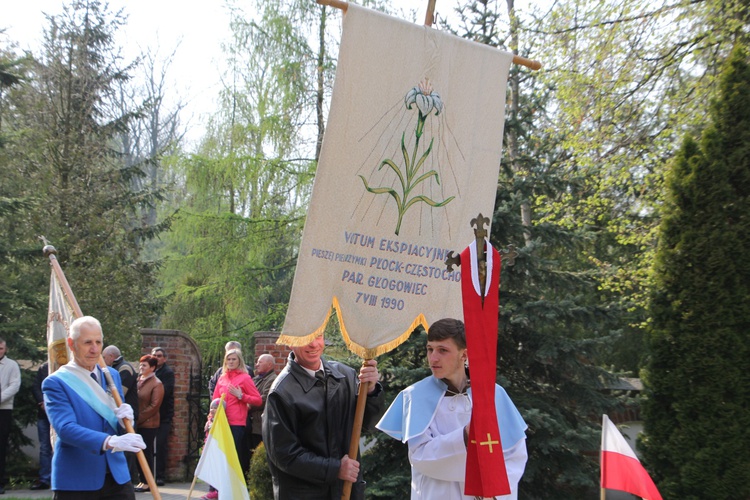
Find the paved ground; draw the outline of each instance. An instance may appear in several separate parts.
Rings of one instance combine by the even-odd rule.
[[[189,483],[168,483],[164,486],[159,488],[162,500],[183,500],[187,499],[191,484]],[[46,499],[48,500],[52,498],[52,493],[50,490],[42,491],[20,490],[12,490],[6,489],[6,497],[25,499]],[[191,496],[191,500],[197,500],[208,491],[208,485],[200,481],[197,481]],[[153,498],[152,493],[135,493],[136,500],[149,500]]]

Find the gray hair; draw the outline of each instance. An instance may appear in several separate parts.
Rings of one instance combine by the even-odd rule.
[[[103,339],[103,333],[102,329],[101,324],[97,319],[91,316],[83,316],[74,320],[71,324],[69,330],[69,336],[73,341],[77,341],[80,335],[81,331],[81,327],[85,325],[96,328],[99,332]]]
[[[263,353],[265,354],[261,354],[258,358],[258,361],[269,361],[273,363],[275,363],[275,360],[273,356],[267,353]]]
[[[225,344],[225,352],[227,352],[233,349],[239,350],[241,351],[242,350],[241,343],[237,341],[230,341]]]
[[[111,345],[109,346],[108,346],[102,351],[102,355],[111,355],[115,357],[116,358],[121,356],[121,352],[117,346]]]

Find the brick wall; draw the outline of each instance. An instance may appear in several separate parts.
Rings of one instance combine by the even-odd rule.
[[[188,452],[189,428],[189,405],[187,397],[190,391],[190,382],[191,374],[195,377],[200,377],[202,366],[202,359],[197,345],[191,337],[181,331],[173,330],[141,329],[142,341],[142,354],[150,354],[153,347],[162,347],[167,353],[167,364],[175,371],[175,411],[169,438],[167,466],[167,480],[181,480],[186,477],[186,463],[184,459]]]
[[[255,342],[255,361],[262,354],[270,354],[274,357],[275,363],[275,369],[276,373],[280,372],[286,364],[288,356],[291,351],[290,347],[283,345],[278,345],[275,343],[279,336],[279,332],[254,332]]]

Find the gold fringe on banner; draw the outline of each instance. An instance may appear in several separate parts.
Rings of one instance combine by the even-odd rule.
[[[386,343],[373,348],[366,348],[358,344],[352,340],[346,328],[339,303],[335,295],[332,301],[332,306],[336,313],[344,341],[349,350],[363,359],[373,359],[394,349],[406,341],[416,328],[421,325],[426,331],[429,325],[424,315],[420,313],[406,330],[396,338]],[[321,325],[316,330],[309,334],[304,336],[300,336],[282,335],[278,338],[277,343],[293,347],[305,346],[324,333],[330,318],[330,313]]]

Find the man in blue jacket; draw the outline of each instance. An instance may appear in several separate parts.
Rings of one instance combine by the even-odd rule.
[[[56,500],[72,500],[125,499],[134,500],[135,496],[124,453],[126,451],[136,452],[145,448],[143,440],[139,434],[121,434],[123,418],[133,419],[133,409],[126,403],[118,408],[108,390],[104,373],[98,365],[103,345],[102,329],[98,320],[88,315],[75,320],[71,325],[67,342],[74,358],[44,380],[42,387],[47,415],[57,435],[52,464],[52,486]],[[116,370],[107,367],[111,375],[122,397],[120,376]]]

